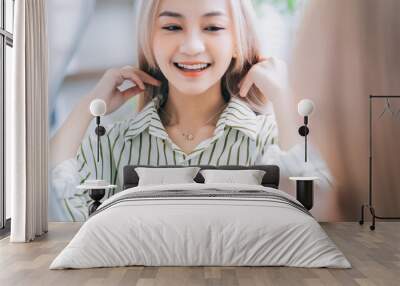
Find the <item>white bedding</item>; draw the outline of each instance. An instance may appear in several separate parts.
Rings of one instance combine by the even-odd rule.
[[[144,186],[132,188],[119,193],[108,199],[100,206],[99,211],[86,222],[72,240],[50,265],[50,269],[105,267],[134,265],[159,266],[217,265],[222,266],[281,266],[351,268],[350,264],[312,216],[287,203],[259,198],[234,197],[198,197],[146,198],[130,200],[120,200],[141,191],[150,191],[187,190],[207,193],[208,188],[220,191],[259,190],[289,199],[299,204],[293,197],[281,191],[261,186],[230,184],[203,184],[191,183],[159,186]]]

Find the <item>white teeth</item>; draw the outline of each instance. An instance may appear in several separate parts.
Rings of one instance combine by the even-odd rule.
[[[209,65],[207,64],[201,64],[189,65],[177,63],[177,65],[181,68],[193,70],[197,70],[206,68]]]

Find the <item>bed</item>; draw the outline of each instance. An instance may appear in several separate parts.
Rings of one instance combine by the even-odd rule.
[[[153,266],[277,266],[351,268],[350,264],[343,254],[331,240],[310,213],[293,197],[278,189],[279,185],[279,169],[276,165],[246,167],[234,166],[198,166],[202,169],[257,169],[265,171],[261,185],[252,185],[228,183],[205,183],[200,173],[195,178],[195,183],[155,185],[151,186],[138,186],[139,179],[134,166],[125,166],[124,171],[124,190],[104,201],[101,205],[82,226],[75,236],[50,265],[50,269],[109,267],[136,265]]]

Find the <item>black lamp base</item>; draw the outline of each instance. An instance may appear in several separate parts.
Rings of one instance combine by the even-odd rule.
[[[313,180],[297,180],[296,183],[296,197],[298,201],[300,201],[307,210],[311,210],[313,206],[313,200],[314,202],[313,193]]]
[[[90,189],[89,192],[89,196],[93,201],[93,202],[89,207],[89,215],[90,215],[96,211],[97,209],[101,204],[100,200],[104,197],[105,193],[105,189]]]

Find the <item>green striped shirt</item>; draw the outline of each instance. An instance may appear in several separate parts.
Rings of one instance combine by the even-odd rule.
[[[278,133],[276,123],[272,115],[256,115],[245,102],[233,96],[218,120],[213,136],[199,143],[189,155],[183,152],[169,137],[161,121],[153,100],[149,102],[141,112],[131,119],[117,122],[106,128],[106,134],[100,138],[100,160],[97,162],[97,138],[95,134],[85,137],[78,151],[75,162],[64,162],[72,166],[64,169],[76,173],[74,183],[70,177],[69,183],[64,183],[63,186],[79,185],[87,179],[102,179],[119,186],[114,192],[110,192],[107,197],[121,190],[123,179],[123,166],[128,165],[181,165],[185,166],[198,165],[242,165],[246,166],[263,163],[263,156],[270,145],[277,144]],[[83,220],[87,218],[87,207],[90,202],[86,192],[80,191],[75,188],[71,190],[55,190],[63,208],[67,220]],[[76,170],[72,170],[74,165]]]

